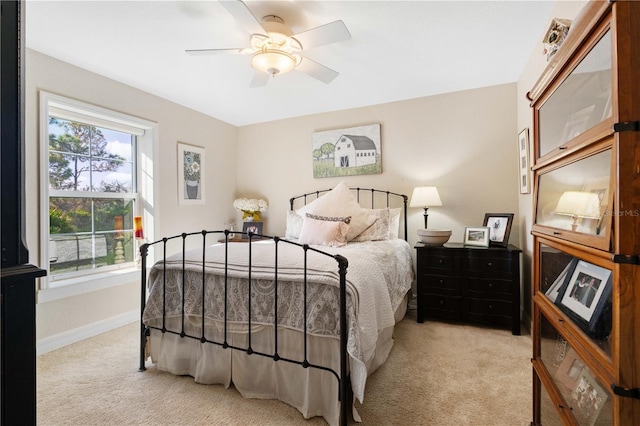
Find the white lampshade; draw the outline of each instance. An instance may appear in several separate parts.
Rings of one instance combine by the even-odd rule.
[[[556,206],[555,213],[561,215],[571,216],[571,231],[577,231],[578,223],[581,218],[592,219],[598,219],[600,216],[600,201],[597,194],[588,192],[578,191],[566,191],[561,196]]]
[[[581,218],[588,218],[595,219],[600,217],[600,201],[596,193],[579,191],[566,191],[561,196],[556,206],[555,213],[558,214]]]
[[[411,198],[410,207],[425,207],[442,206],[442,204],[437,188],[434,186],[415,187]]]

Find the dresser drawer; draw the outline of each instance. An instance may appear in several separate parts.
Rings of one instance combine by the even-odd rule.
[[[467,266],[470,276],[504,276],[508,278],[511,273],[511,257],[499,257],[484,255],[474,255],[467,258]]]
[[[468,283],[468,290],[471,297],[479,299],[496,299],[510,301],[513,294],[513,281],[489,278],[469,278]]]
[[[423,292],[454,295],[461,295],[462,290],[460,278],[455,276],[425,274],[427,275],[421,275],[420,286]]]
[[[454,297],[435,295],[429,295],[429,297],[424,298],[424,303],[425,315],[428,317],[452,320],[462,320],[462,297]]]
[[[428,272],[435,272],[440,271],[455,272],[460,270],[460,259],[455,256],[447,255],[446,253],[440,254],[437,252],[435,253],[423,254],[419,260],[423,271]]]
[[[512,304],[509,302],[501,300],[492,300],[469,298],[468,317],[472,320],[482,322],[502,324],[508,325],[511,324]]]

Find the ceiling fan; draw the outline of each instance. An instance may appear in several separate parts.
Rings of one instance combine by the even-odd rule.
[[[242,0],[220,0],[223,6],[250,34],[250,47],[214,49],[195,49],[185,50],[190,55],[201,55],[224,52],[251,55],[251,64],[255,71],[250,87],[257,87],[266,85],[269,78],[295,70],[301,71],[320,81],[328,84],[337,77],[339,73],[304,56],[303,51],[310,48],[347,40],[352,37],[343,21],[339,20],[295,34],[286,26],[281,18],[275,15],[264,16],[261,21],[257,20]]]

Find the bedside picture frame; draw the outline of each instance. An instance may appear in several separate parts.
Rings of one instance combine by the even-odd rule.
[[[596,331],[596,327],[611,293],[612,272],[605,268],[575,258],[570,264],[563,286],[559,289],[555,304],[577,324],[583,331],[592,336]]]
[[[465,227],[464,235],[463,244],[468,246],[489,247],[489,239],[490,231],[489,227]]]
[[[248,239],[249,237],[248,233],[251,232],[258,235],[262,235],[263,226],[263,222],[251,221],[253,222],[243,222],[243,231],[242,238],[244,239]]]
[[[483,226],[489,227],[490,231],[489,238],[489,245],[494,246],[507,247],[511,230],[514,214],[512,213],[485,213]]]

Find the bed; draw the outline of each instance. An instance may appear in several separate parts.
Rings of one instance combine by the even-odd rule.
[[[346,424],[350,413],[357,422],[361,420],[354,406],[356,400],[363,404],[366,380],[387,358],[393,344],[393,326],[404,317],[414,274],[410,247],[406,240],[406,196],[376,189],[349,188],[342,182],[331,190],[318,191],[291,198],[285,237],[271,237],[252,233],[242,234],[247,242],[235,242],[229,230],[185,233],[142,246],[140,370],[145,370],[148,358],[160,370],[193,377],[198,383],[232,385],[245,397],[278,399],[298,409],[306,419],[320,415],[331,425]],[[147,270],[147,257],[151,249],[159,260]],[[397,238],[402,224],[405,238]]]

